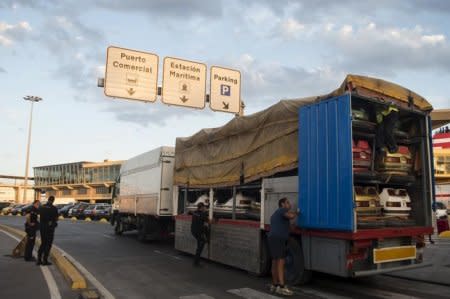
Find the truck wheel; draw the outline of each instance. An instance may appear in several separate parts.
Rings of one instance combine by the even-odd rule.
[[[311,280],[312,276],[312,271],[305,269],[305,264],[303,251],[300,242],[296,239],[292,237],[288,239],[287,248],[287,253],[285,267],[285,278],[288,283],[292,285],[303,284],[307,284]]]
[[[123,231],[123,227],[122,220],[121,222],[119,218],[116,222],[116,224],[114,228],[114,231],[116,235],[122,235]]]

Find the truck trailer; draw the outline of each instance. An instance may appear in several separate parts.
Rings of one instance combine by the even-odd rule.
[[[111,218],[111,223],[114,227],[115,233],[119,235],[126,231],[138,230],[138,239],[142,241],[165,238],[173,232],[173,216],[174,214],[172,196],[173,189],[174,147],[163,146],[137,156],[130,159],[123,163],[120,170],[120,174],[113,191],[113,214]]]
[[[211,223],[209,241],[203,252],[204,258],[259,274],[266,274],[270,269],[270,259],[267,243],[267,235],[270,230],[270,216],[276,210],[279,198],[286,197],[301,214],[292,222],[286,261],[286,278],[292,284],[307,283],[314,271],[332,274],[343,277],[358,277],[425,266],[423,259],[424,236],[432,233],[431,209],[434,198],[431,128],[430,114],[432,107],[427,100],[410,90],[390,82],[364,76],[348,75],[338,89],[326,95],[294,100],[284,100],[263,111],[247,116],[235,118],[222,127],[202,130],[192,136],[176,139],[174,172],[175,236],[175,249],[194,254],[196,241],[190,233],[191,217],[185,208],[201,198],[208,198]],[[394,152],[376,149],[377,113],[393,105],[398,109],[399,121],[394,132],[399,148]],[[235,211],[237,194],[254,199],[252,218],[241,218]],[[228,216],[216,214],[214,208],[233,197],[233,209]]]

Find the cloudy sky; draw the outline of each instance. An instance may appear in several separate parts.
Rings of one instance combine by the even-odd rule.
[[[221,126],[233,117],[229,114],[212,112],[208,109],[199,111],[166,106],[160,102],[149,104],[106,98],[101,88],[96,87],[97,77],[103,77],[107,46],[112,45],[155,53],[160,56],[160,69],[163,56],[171,56],[239,69],[242,74],[242,97],[246,105],[246,114],[253,113],[275,103],[280,99],[322,94],[336,88],[348,72],[379,77],[401,84],[423,95],[437,108],[450,108],[450,0],[374,1],[343,0],[339,1],[233,0],[224,1],[182,0],[73,0],[69,1],[47,0],[1,0],[0,5],[0,125],[2,136],[0,147],[0,174],[23,175],[25,167],[25,151],[30,104],[22,99],[26,94],[40,96],[45,100],[35,105],[30,166],[77,161],[93,161],[126,159],[161,145],[174,145],[176,136],[190,136],[201,128]]]

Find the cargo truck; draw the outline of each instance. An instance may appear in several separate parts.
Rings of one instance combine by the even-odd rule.
[[[269,273],[270,265],[266,234],[270,231],[270,218],[280,198],[287,197],[300,214],[291,224],[286,263],[286,277],[291,284],[306,283],[315,271],[346,277],[359,277],[425,266],[422,256],[425,235],[432,233],[431,210],[434,194],[430,111],[432,107],[423,97],[403,87],[383,80],[349,74],[338,89],[326,95],[296,100],[284,100],[265,110],[245,117],[236,117],[223,127],[202,130],[193,136],[176,140],[174,178],[175,230],[175,248],[183,252],[194,253],[196,243],[190,232],[191,217],[186,208],[201,199],[208,199],[211,224],[209,242],[203,252],[204,258],[259,274]],[[376,150],[375,139],[377,131],[376,114],[393,104],[399,109],[399,123],[394,133],[400,149],[394,153]],[[251,218],[242,217],[245,213],[236,213],[238,195],[253,199]],[[232,209],[228,216],[215,212],[215,207],[233,198]]]
[[[173,182],[174,148],[163,146],[137,156],[130,159],[123,163],[120,170],[120,174],[113,191],[113,214],[111,218],[111,223],[114,227],[115,233],[119,235],[126,231],[138,230],[138,239],[142,241],[159,239],[167,237],[173,230],[173,204],[172,200]]]

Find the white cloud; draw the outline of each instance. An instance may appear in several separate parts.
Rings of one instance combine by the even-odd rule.
[[[5,46],[11,46],[17,41],[21,41],[25,39],[26,34],[32,31],[32,29],[28,22],[24,21],[22,21],[14,25],[3,22],[0,22],[0,45]]]
[[[299,33],[303,32],[306,26],[302,24],[296,20],[292,18],[287,18],[289,19],[283,20],[280,24],[280,28],[282,35],[286,38],[294,38],[298,37]]]
[[[328,25],[324,24],[320,35],[315,37],[327,43],[332,50],[335,58],[340,67],[350,71],[361,70],[366,72],[375,71],[386,74],[401,70],[412,69],[425,69],[444,70],[450,73],[450,46],[444,33],[430,33],[418,25],[411,28],[385,27],[379,26],[372,22],[365,25],[357,26],[345,25],[331,29]]]

